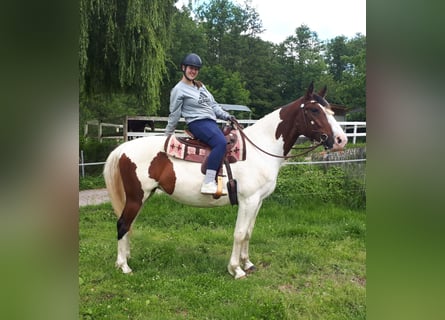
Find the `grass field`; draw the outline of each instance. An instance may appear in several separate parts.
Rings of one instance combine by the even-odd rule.
[[[109,204],[80,208],[79,238],[79,319],[366,319],[366,273],[365,224],[366,212],[364,208],[352,209],[346,206],[324,201],[318,197],[272,196],[265,200],[259,214],[251,242],[250,257],[259,269],[244,280],[234,280],[225,269],[231,253],[237,206],[207,209],[189,207],[174,202],[164,195],[155,195],[146,205],[136,221],[132,237],[132,257],[128,262],[134,273],[126,276],[114,267],[117,246],[116,235],[116,218]]]

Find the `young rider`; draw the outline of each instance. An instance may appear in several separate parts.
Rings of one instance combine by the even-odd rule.
[[[183,116],[189,129],[195,138],[209,145],[211,149],[208,159],[205,177],[201,189],[201,193],[208,194],[213,194],[217,192],[217,185],[215,181],[216,174],[222,162],[226,149],[227,142],[223,134],[216,121],[218,119],[236,121],[236,118],[225,111],[221,108],[212,95],[202,83],[196,79],[202,66],[202,60],[196,53],[189,53],[183,60],[181,64],[181,69],[183,73],[182,78],[171,91],[170,98],[170,113],[167,126],[164,133],[168,135],[173,134],[180,117]]]

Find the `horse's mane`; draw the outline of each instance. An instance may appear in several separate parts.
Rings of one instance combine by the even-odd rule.
[[[313,96],[314,100],[315,100],[321,105],[325,107],[329,107],[329,103],[322,97],[316,94],[313,94]]]
[[[331,107],[328,101],[327,100],[320,96],[316,94],[313,94],[313,98],[321,105],[323,106],[328,114],[334,115],[334,112]]]

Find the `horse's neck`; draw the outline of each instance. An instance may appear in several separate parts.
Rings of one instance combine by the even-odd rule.
[[[282,156],[283,154],[283,141],[280,136],[277,140],[276,136],[277,126],[282,120],[280,119],[279,110],[275,110],[274,112],[268,114],[262,118],[258,120],[251,126],[247,127],[244,131],[247,136],[251,140],[258,146],[264,150],[270,153]]]

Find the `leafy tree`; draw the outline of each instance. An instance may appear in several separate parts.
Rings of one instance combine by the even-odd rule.
[[[81,99],[83,109],[87,108],[88,100],[98,100],[93,96],[100,95],[107,95],[111,98],[111,93],[117,93],[133,95],[137,100],[137,104],[141,105],[146,113],[156,112],[160,105],[159,95],[162,79],[166,71],[167,51],[170,45],[170,34],[171,20],[174,8],[174,0],[152,0],[148,1],[138,0],[106,1],[92,0],[80,0],[80,52],[79,56]]]
[[[311,31],[309,27],[303,24],[295,30],[295,34],[289,37],[277,47],[277,53],[280,57],[280,63],[281,71],[279,74],[281,77],[280,86],[282,89],[282,97],[289,102],[296,99],[304,93],[312,80],[317,83],[326,67],[322,57],[324,46],[320,41],[316,32]]]
[[[366,39],[362,34],[357,34],[354,38],[348,39],[343,36],[337,37],[330,41],[327,45],[326,60],[329,66],[330,73],[337,82],[335,97],[335,102],[345,105],[356,112],[350,114],[354,116],[349,118],[349,120],[366,120]]]
[[[328,42],[327,47],[326,60],[328,65],[329,71],[332,74],[335,81],[342,81],[343,71],[347,68],[347,63],[345,58],[350,55],[347,45],[347,38],[344,36],[338,36]]]
[[[227,70],[220,65],[203,68],[203,74],[202,79],[206,84],[208,79],[214,79],[211,84],[205,86],[212,92],[212,94],[217,102],[221,103],[234,104],[240,104],[245,105],[249,104],[249,91],[244,88],[245,85],[241,79],[239,72],[231,72]]]
[[[175,7],[175,0],[131,0],[114,1],[80,0],[81,17],[79,62],[80,74],[80,112],[81,124],[86,120],[95,119],[120,123],[125,115],[168,115],[170,91],[183,75],[178,65],[186,54],[194,52],[202,57],[204,64],[199,79],[203,81],[220,103],[247,104],[253,111],[253,118],[260,118],[276,107],[286,104],[302,95],[313,79],[317,86],[328,85],[328,101],[363,111],[355,114],[355,119],[365,119],[366,51],[366,37],[358,33],[352,40],[341,35],[324,43],[320,42],[316,33],[303,24],[283,42],[277,45],[258,38],[263,31],[259,15],[251,6],[251,2],[246,0],[243,5],[226,0],[192,1],[181,9]]]
[[[246,83],[245,87],[250,93],[250,105],[253,112],[253,117],[259,118],[272,111],[273,108],[281,105],[281,90],[279,85],[280,77],[276,77],[279,73],[279,66],[277,57],[274,51],[274,47],[272,43],[264,41],[257,37],[244,37],[245,45],[240,53],[240,55],[237,59],[241,62],[238,69]]]
[[[166,116],[169,114],[169,105],[170,91],[182,77],[182,73],[180,69],[180,64],[185,55],[192,52],[196,53],[202,57],[207,55],[205,35],[201,27],[192,17],[191,6],[187,7],[184,6],[181,10],[176,9],[173,15],[171,36],[172,44],[168,51],[167,61],[166,64],[168,70],[164,77],[160,98],[161,104],[159,111],[159,115]],[[208,65],[207,61],[204,61],[204,66]]]

